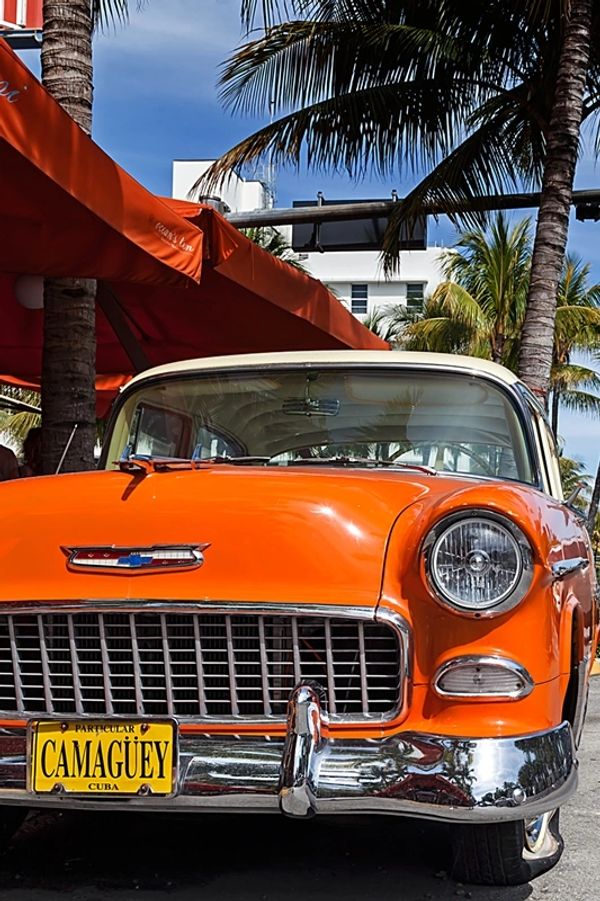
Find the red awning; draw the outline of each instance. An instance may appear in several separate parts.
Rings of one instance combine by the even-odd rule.
[[[152,283],[183,283],[199,279],[202,261],[202,232],[152,195],[115,163],[68,116],[3,40],[0,38],[0,271],[53,276],[91,277]]]
[[[205,261],[200,285],[184,289],[113,283],[110,287],[118,301],[119,307],[152,365],[197,356],[283,350],[363,348],[387,349],[388,345],[363,326],[323,284],[259,248],[210,207],[171,200],[164,201],[196,223],[205,234]],[[123,349],[120,345],[114,350],[122,360]],[[111,368],[100,370],[114,372],[115,361],[111,359]]]
[[[86,276],[98,279],[97,330],[97,362],[99,398],[109,398],[129,376],[149,366],[196,357],[260,351],[361,348],[385,349],[389,346],[359,323],[325,286],[257,247],[210,207],[158,198],[150,194],[108,157],[66,115],[1,39],[0,44],[0,374],[0,380],[40,384],[42,338],[41,286],[28,276]]]
[[[101,376],[118,380],[148,367],[182,359],[223,354],[312,349],[387,349],[388,345],[363,326],[320,282],[296,270],[257,247],[209,207],[190,206],[189,212],[201,225],[206,237],[206,257],[200,284],[182,287],[99,281],[98,288],[97,333],[97,371]],[[42,310],[26,308],[19,300],[19,276],[0,274],[0,311],[4,325],[0,335],[0,372],[38,385],[41,368]]]

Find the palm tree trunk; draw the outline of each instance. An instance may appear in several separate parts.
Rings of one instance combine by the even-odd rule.
[[[593,536],[600,503],[600,462],[599,462],[592,495],[588,512],[588,530],[591,536]]]
[[[522,336],[519,364],[519,375],[545,402],[548,393],[553,351],[553,341],[558,287],[567,242],[569,217],[575,171],[578,153],[583,101],[589,59],[592,11],[592,0],[571,0],[569,13],[565,21],[565,27],[547,143],[547,152],[533,253],[528,301]]]
[[[553,388],[551,402],[551,425],[554,436],[558,439],[558,425],[560,401],[560,392],[557,386]]]
[[[46,279],[44,294],[44,338],[42,360],[42,441],[45,472],[54,472],[75,425],[78,426],[62,469],[74,471],[94,468],[95,414],[95,300],[96,286],[94,280],[73,278],[56,280]],[[43,0],[42,82],[66,111],[87,133],[91,134],[93,81],[92,50],[92,0]]]

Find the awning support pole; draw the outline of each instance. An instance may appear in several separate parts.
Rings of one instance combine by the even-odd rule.
[[[97,295],[96,299],[123,348],[136,372],[140,372],[151,367],[151,363],[140,344],[121,308],[118,298],[107,284],[98,282]]]

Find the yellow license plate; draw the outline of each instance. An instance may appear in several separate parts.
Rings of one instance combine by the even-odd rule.
[[[30,787],[35,793],[69,793],[102,795],[106,796],[129,795],[171,794],[173,790],[174,750],[175,735],[173,722],[107,721],[58,721],[33,721],[31,728]]]

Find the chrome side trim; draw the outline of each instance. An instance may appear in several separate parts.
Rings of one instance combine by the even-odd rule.
[[[561,580],[578,571],[587,568],[589,565],[589,560],[585,557],[573,557],[573,558],[562,560],[552,565],[551,569],[554,581],[558,581]]]
[[[276,812],[287,805],[287,813],[305,815],[309,805],[318,814],[349,814],[370,813],[395,814],[447,821],[479,823],[532,819],[567,802],[577,787],[577,764],[570,725],[566,723],[544,732],[504,738],[456,737],[408,732],[377,740],[318,739],[318,729],[300,716],[314,709],[314,698],[297,695],[295,733],[287,738],[287,752],[293,766],[284,767],[286,749],[282,740],[180,733],[177,752],[177,794],[173,798],[135,797],[34,795],[27,791],[26,728],[0,728],[0,803],[64,809],[244,812]]]
[[[575,747],[578,748],[582,735],[585,722],[589,692],[589,680],[588,676],[590,664],[590,657],[586,654],[577,666],[577,700],[572,725]]]
[[[534,683],[528,671],[519,663],[510,659],[497,656],[485,656],[467,655],[460,657],[454,658],[441,665],[436,672],[432,681],[434,690],[438,696],[445,698],[455,698],[475,700],[480,698],[486,700],[494,699],[511,700],[521,699],[529,695],[534,687]],[[500,667],[515,673],[523,682],[523,689],[512,692],[452,692],[446,691],[439,686],[440,680],[449,673],[467,666],[479,666],[483,667],[490,666]]]
[[[173,598],[154,600],[139,598],[92,599],[82,598],[77,600],[23,601],[18,602],[4,601],[0,602],[0,614],[5,613],[13,615],[24,614],[103,612],[118,612],[129,613],[142,612],[163,613],[176,612],[239,613],[298,616],[340,617],[376,621],[376,606],[357,606],[338,604],[291,603],[275,601],[271,603],[223,599],[184,600]]]

